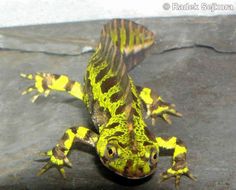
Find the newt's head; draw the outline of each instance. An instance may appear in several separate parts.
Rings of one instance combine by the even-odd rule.
[[[139,140],[130,138],[130,134],[120,134],[119,137],[114,135],[108,136],[108,138],[101,136],[98,141],[96,147],[98,154],[102,162],[105,166],[119,175],[127,178],[134,179],[144,178],[144,177],[148,176],[154,172],[157,166],[158,158],[158,148],[156,145],[156,143],[149,140],[148,141],[144,140],[145,138]]]

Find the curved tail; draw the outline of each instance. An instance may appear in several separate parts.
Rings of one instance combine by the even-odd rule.
[[[102,30],[101,33],[100,41],[100,45],[107,50],[108,50],[107,46],[109,43],[109,41],[113,43],[123,56],[123,59],[126,65],[127,71],[131,70],[134,67],[144,59],[147,51],[154,43],[155,42],[154,33],[152,32],[142,25],[136,23],[132,21],[123,19],[113,19],[113,20],[104,25]]]

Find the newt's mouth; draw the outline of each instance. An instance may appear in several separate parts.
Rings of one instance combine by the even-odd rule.
[[[153,171],[147,174],[145,174],[139,170],[135,171],[137,172],[128,173],[130,174],[124,173],[126,172],[120,173],[115,171],[115,173],[123,177],[130,179],[135,179],[133,180],[145,178],[149,176],[155,172]]]
[[[133,169],[131,164],[129,164],[129,159],[127,162],[125,168],[121,171],[118,170],[118,169],[111,166],[107,163],[109,161],[103,158],[100,158],[101,162],[110,170],[117,174],[117,175],[130,179],[140,179],[145,178],[151,175],[155,172],[156,168],[157,167],[150,167],[150,168],[149,172],[144,173],[144,168],[142,167],[135,167],[135,169]]]
[[[151,170],[150,172],[145,174],[141,168],[136,170],[132,172],[128,172],[124,170],[124,172],[120,172],[116,171],[113,169],[108,167],[109,169],[113,171],[118,175],[124,177],[128,179],[136,180],[145,178],[151,175],[155,172],[155,169]]]

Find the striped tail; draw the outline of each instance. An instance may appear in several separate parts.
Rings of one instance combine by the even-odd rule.
[[[94,80],[92,82],[92,86],[99,85],[101,88],[101,93],[103,94],[108,92],[112,88],[116,85],[116,93],[112,94],[111,95],[110,99],[112,103],[116,102],[118,100],[122,99],[126,100],[126,103],[131,103],[132,99],[130,87],[130,80],[127,74],[127,64],[125,64],[124,56],[119,47],[114,44],[109,35],[104,35],[102,41],[101,39],[98,50],[99,49],[90,62],[92,65],[91,70],[87,70],[87,73],[90,73],[89,76],[95,75]],[[99,94],[95,99],[99,98],[100,96]],[[94,96],[97,94],[93,92]]]
[[[144,59],[147,51],[153,45],[155,40],[154,38],[154,34],[145,27],[132,21],[123,19],[113,19],[112,21],[104,25],[104,26],[101,33],[100,44],[104,45],[104,41],[108,39],[109,38],[113,43],[120,51],[124,58],[124,61],[126,65],[128,71],[132,69],[134,67]]]

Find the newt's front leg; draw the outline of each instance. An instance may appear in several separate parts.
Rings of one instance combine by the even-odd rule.
[[[147,114],[147,118],[150,117],[152,118],[152,124],[155,125],[155,122],[158,116],[159,117],[161,118],[169,124],[173,123],[172,122],[169,117],[169,115],[177,116],[178,117],[182,117],[182,114],[175,110],[175,105],[166,102],[156,93],[151,89],[146,87],[141,87],[137,86],[137,89],[139,93],[139,95],[143,102],[146,108]]]
[[[35,102],[37,98],[41,95],[43,95],[46,97],[49,95],[52,90],[59,91],[65,91],[69,93],[71,95],[79,99],[83,100],[83,86],[78,82],[69,79],[68,76],[64,75],[60,75],[48,73],[38,73],[34,74],[21,74],[21,77],[29,79],[34,81],[34,84],[26,89],[26,90],[22,92],[22,95],[29,93],[35,90],[39,92],[38,93],[32,97],[32,102]]]
[[[192,175],[192,174],[189,170],[186,159],[187,149],[187,148],[181,140],[175,137],[157,137],[156,140],[159,147],[159,152],[160,156],[172,156],[172,166],[167,170],[161,174],[161,181],[167,180],[168,179],[172,177],[175,177],[175,184],[176,188],[178,188],[180,183],[180,179],[183,175],[193,180],[196,180],[196,177]]]
[[[50,159],[46,165],[41,169],[40,170],[37,175],[41,175],[47,171],[49,169],[53,167],[56,167],[62,176],[65,178],[65,171],[63,167],[65,166],[72,167],[71,163],[67,157],[67,155],[70,150],[75,139],[77,139],[84,143],[86,143],[94,147],[95,147],[96,143],[98,139],[98,135],[89,129],[81,126],[79,127],[74,127],[67,129],[63,136],[62,137],[59,142],[53,149],[48,151],[42,154],[50,157]]]

